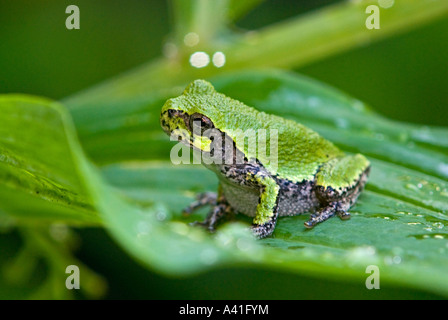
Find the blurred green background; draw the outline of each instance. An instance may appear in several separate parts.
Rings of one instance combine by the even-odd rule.
[[[0,0],[0,93],[20,92],[61,99],[135,67],[162,54],[164,42],[170,34],[172,18],[168,1],[156,0],[99,0],[67,1],[63,0],[13,1]],[[447,93],[448,83],[448,19],[440,19],[422,27],[316,62],[297,71],[334,86],[367,103],[384,116],[402,121],[433,125],[448,125]],[[426,293],[384,286],[379,290],[366,290],[364,284],[346,284],[337,279],[332,282],[263,270],[241,269],[221,269],[185,279],[167,278],[147,270],[122,252],[102,229],[77,229],[80,240],[76,255],[90,268],[105,277],[109,288],[104,298],[195,299],[231,299],[366,298],[438,298]],[[314,1],[267,0],[236,23],[236,28],[251,30],[310,11],[337,1],[322,0]],[[14,255],[21,241],[17,232],[0,232],[0,264]],[[65,25],[65,9],[70,3],[80,7],[81,30],[66,30]],[[37,284],[40,275],[36,275],[36,282],[26,284],[15,292],[10,292],[9,298],[22,297]],[[45,274],[45,264],[41,271]]]

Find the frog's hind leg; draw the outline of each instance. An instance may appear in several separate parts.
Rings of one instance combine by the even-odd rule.
[[[350,207],[349,203],[345,201],[334,201],[327,204],[316,212],[310,215],[310,219],[304,223],[305,227],[310,228],[314,227],[315,225],[319,223],[327,220],[337,214],[342,220],[350,219],[350,214],[348,211]]]
[[[331,202],[326,206],[320,209],[315,213],[310,214],[310,219],[304,223],[305,227],[310,228],[314,227],[315,225],[328,219],[335,215],[337,206],[337,202]]]
[[[305,223],[305,227],[310,228],[314,227],[315,225],[328,219],[337,214],[341,219],[345,220],[350,218],[350,214],[348,211],[356,201],[364,187],[367,181],[370,169],[369,161],[359,154],[353,156],[347,156],[335,159],[322,167],[316,176],[316,182],[315,193],[321,204],[316,213],[312,214],[309,220]]]

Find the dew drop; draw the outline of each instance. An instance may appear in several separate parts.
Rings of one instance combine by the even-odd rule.
[[[404,186],[407,188],[407,189],[416,191],[420,189],[415,185],[409,183]]]
[[[198,44],[200,40],[200,38],[198,34],[194,32],[190,32],[185,35],[183,40],[185,45],[192,47]]]
[[[166,220],[167,216],[167,213],[165,211],[161,210],[159,210],[158,212],[157,210],[156,216],[157,220],[162,221]]]
[[[171,59],[176,57],[178,53],[178,49],[176,45],[174,43],[168,42],[163,46],[163,55],[167,58]]]
[[[438,229],[442,229],[444,226],[444,224],[440,222],[434,222],[436,223],[432,223],[434,224],[432,225]]]
[[[448,164],[446,163],[442,163],[438,165],[438,169],[443,175],[448,176]]]
[[[204,52],[200,51],[199,51],[192,54],[189,61],[192,66],[196,68],[202,68],[207,66],[210,62],[210,58],[208,54]]]
[[[252,246],[252,244],[250,240],[243,238],[241,238],[237,240],[236,245],[239,250],[247,252],[251,250]]]
[[[392,262],[395,264],[400,264],[402,260],[403,259],[399,256],[397,255],[392,258]]]
[[[70,231],[67,225],[59,223],[55,223],[50,226],[49,231],[51,237],[57,241],[64,241],[68,238]]]
[[[395,1],[393,0],[378,0],[378,2],[379,6],[385,9],[391,8],[393,6]]]
[[[218,68],[220,68],[224,66],[226,62],[226,57],[224,53],[219,51],[213,54],[212,61],[214,65]]]

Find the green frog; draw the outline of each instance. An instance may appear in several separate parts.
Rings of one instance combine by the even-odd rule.
[[[279,217],[310,213],[310,218],[305,223],[305,228],[311,228],[335,215],[343,219],[350,218],[349,209],[355,204],[367,181],[370,169],[370,163],[366,157],[360,154],[348,155],[314,131],[299,123],[274,115],[261,112],[255,109],[216,91],[211,83],[204,80],[194,80],[185,90],[181,96],[167,100],[161,111],[160,123],[164,131],[200,154],[204,165],[215,173],[219,181],[218,193],[207,192],[199,195],[196,201],[184,210],[188,214],[203,206],[211,205],[212,209],[203,222],[197,223],[212,231],[223,218],[239,212],[254,218],[251,229],[256,237],[263,238],[273,234]],[[259,150],[270,146],[269,156]]]

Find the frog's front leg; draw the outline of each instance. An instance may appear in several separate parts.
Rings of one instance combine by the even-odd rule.
[[[200,222],[195,222],[192,224],[196,225],[200,225],[204,227],[208,230],[212,232],[215,231],[217,225],[219,221],[225,217],[233,214],[233,210],[232,207],[225,202],[220,202],[222,203],[217,203],[209,213],[204,221]]]
[[[255,236],[259,238],[263,238],[271,235],[275,228],[278,215],[278,197],[280,188],[274,179],[268,175],[258,171],[256,174],[248,173],[248,179],[253,180],[260,188],[260,195],[258,204],[256,208],[256,212],[253,221],[252,230]]]
[[[196,196],[196,200],[193,202],[187,207],[182,211],[183,215],[187,216],[191,214],[198,209],[208,205],[215,205],[217,202],[217,193],[213,192],[203,192],[205,193],[200,193]]]
[[[222,192],[221,186],[218,187],[218,193],[211,192],[207,192],[199,194],[196,201],[195,201],[182,211],[186,215],[188,215],[200,208],[208,205],[212,205],[212,210],[208,214],[204,221],[200,222],[197,221],[192,223],[194,225],[199,225],[204,227],[210,231],[214,231],[219,221],[226,216],[233,214],[233,210],[226,200]]]

